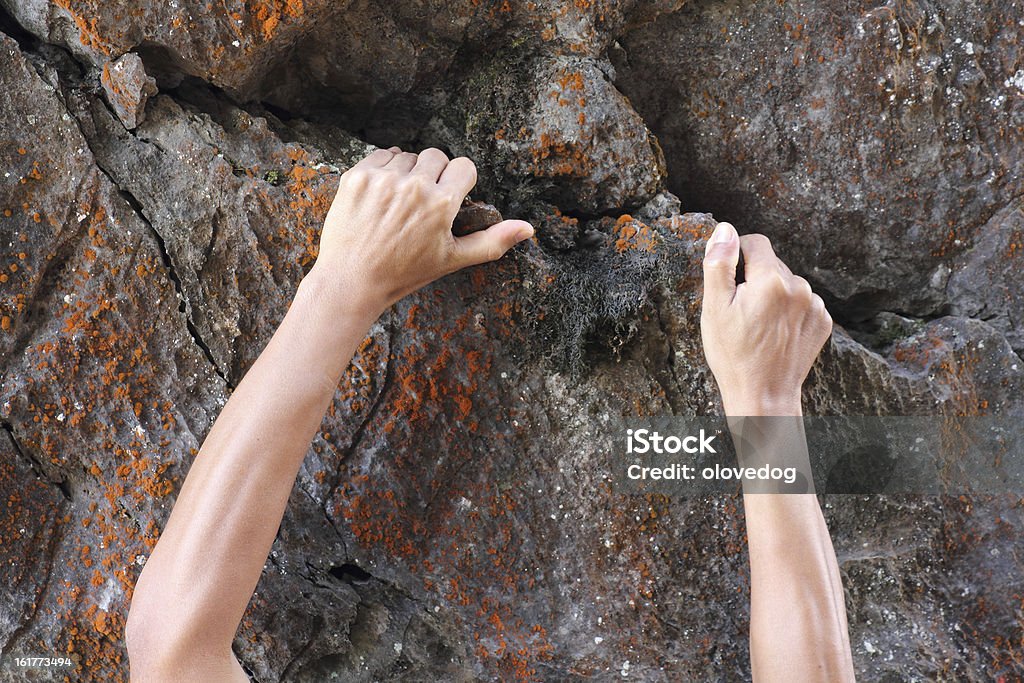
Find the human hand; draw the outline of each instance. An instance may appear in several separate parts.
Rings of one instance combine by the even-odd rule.
[[[707,244],[704,262],[704,293],[701,320],[701,332],[705,356],[721,391],[726,414],[733,416],[769,415],[799,415],[801,386],[822,346],[831,334],[832,322],[821,298],[813,293],[807,281],[795,275],[775,254],[768,238],[759,234],[739,236],[732,224],[719,223]],[[736,270],[741,248],[744,256],[745,282],[736,285]]]
[[[318,257],[313,271],[326,282],[328,295],[359,313],[375,318],[400,298],[445,275],[465,267],[496,260],[515,244],[533,235],[533,227],[521,220],[505,220],[477,233],[459,237],[452,235],[452,223],[464,198],[476,182],[476,167],[470,159],[462,157],[451,160],[439,149],[427,149],[417,155],[394,148],[376,150],[343,174],[322,232]]]

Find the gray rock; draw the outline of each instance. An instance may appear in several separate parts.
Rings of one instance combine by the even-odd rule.
[[[956,315],[980,318],[989,322],[1003,333],[1019,356],[1024,352],[1024,270],[1021,266],[1024,259],[1024,215],[1019,198],[994,214],[981,228],[971,248],[963,253],[952,266],[947,289],[951,310]]]
[[[155,79],[147,75],[141,59],[136,53],[129,53],[103,65],[100,79],[108,102],[126,128],[133,129],[144,120],[146,100],[158,92]]]
[[[131,588],[199,443],[225,399],[225,387],[189,333],[157,237],[99,167],[60,93],[40,77],[9,38],[0,35],[0,50],[5,56],[0,72],[0,110],[6,133],[26,146],[0,145],[0,237],[0,258],[6,277],[0,277],[0,309],[4,330],[0,338],[0,419],[4,427],[5,468],[3,472],[4,507],[3,582],[13,595],[3,601],[4,642],[5,661],[0,680],[24,680],[24,671],[9,664],[8,656],[70,655],[76,662],[72,676],[103,681],[124,675],[123,629]]]
[[[805,45],[811,75],[792,70],[793,45],[776,35],[780,8],[701,4],[661,18],[681,3],[485,3],[248,4],[239,27],[197,4],[47,3],[4,4],[37,39],[69,47],[76,62],[56,47],[0,37],[0,117],[5,123],[0,176],[0,537],[0,647],[8,654],[71,653],[74,680],[123,680],[128,676],[122,630],[133,583],[170,509],[189,463],[225,400],[266,342],[316,255],[317,236],[340,173],[373,147],[337,123],[358,123],[372,137],[437,142],[482,162],[477,198],[536,221],[540,235],[499,262],[454,275],[400,302],[370,329],[306,457],[277,539],[234,648],[257,680],[740,679],[748,677],[748,576],[741,502],[734,494],[678,499],[617,493],[605,474],[616,464],[613,424],[654,415],[718,414],[722,408],[699,341],[700,255],[715,218],[699,209],[774,233],[782,254],[832,296],[832,313],[851,328],[838,328],[805,388],[809,413],[907,415],[1022,414],[1016,226],[1013,173],[984,178],[1018,152],[983,134],[1020,116],[1018,100],[980,107],[1003,80],[970,84],[966,46],[925,83],[915,60],[892,63],[900,95],[891,106],[870,71],[917,39],[926,55],[952,31],[980,30],[975,56],[983,71],[1011,61],[1012,21],[999,29],[980,11],[932,30],[874,11],[860,36],[855,10],[827,7],[807,12],[849,38],[834,59],[859,65],[854,77],[836,82]],[[855,665],[861,679],[1018,678],[1021,508],[1016,497],[824,496],[847,591]],[[111,109],[90,73],[133,49],[162,87],[132,129]],[[739,44],[736,59],[757,48],[782,95],[762,94],[755,75],[708,71],[718,50]],[[870,141],[872,111],[902,121],[862,158],[821,156],[811,171],[805,150]],[[931,221],[984,226],[941,254]],[[846,162],[877,193],[846,216]],[[848,107],[800,108],[815,86],[848,88]],[[971,94],[957,110],[940,87],[937,110],[899,99],[938,85]],[[919,207],[900,174],[868,162],[898,157],[920,172]],[[682,202],[665,190],[661,154],[647,127],[660,134]],[[692,169],[732,201],[704,205]],[[895,24],[905,47],[871,51]],[[326,117],[320,91],[351,108]],[[543,134],[564,147],[535,160]],[[527,132],[499,141],[493,132],[513,122]],[[559,103],[578,81],[586,103]],[[620,61],[616,90],[605,51]],[[761,129],[732,125],[730,110]],[[0,680],[20,680],[5,662]],[[968,112],[980,122],[966,138]]]
[[[1020,128],[1024,113],[1015,48],[1023,32],[1021,6],[1001,10],[976,2],[864,7],[833,3],[763,5],[701,0],[624,35],[617,56],[618,84],[663,144],[672,180],[669,185],[690,209],[710,211],[735,223],[742,232],[764,232],[774,239],[780,253],[834,301],[843,320],[857,323],[884,309],[922,317],[944,312],[950,302],[946,289],[951,270],[979,240],[997,230],[985,224],[1022,192]],[[966,278],[982,282],[983,268],[976,263]]]
[[[495,59],[482,63],[464,82],[452,101],[435,121],[427,139],[460,154],[487,160],[483,188],[525,206],[524,198],[548,200],[564,210],[595,214],[644,204],[663,187],[664,163],[660,148],[630,104],[610,82],[606,66],[593,58],[565,57],[519,60],[501,53]]]

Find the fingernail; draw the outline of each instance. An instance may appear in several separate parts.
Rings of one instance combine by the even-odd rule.
[[[516,243],[521,242],[532,237],[535,231],[533,227],[529,225],[525,225],[518,230],[516,234]]]
[[[710,242],[715,243],[729,242],[735,237],[736,233],[734,226],[727,222],[719,222],[711,235]]]
[[[737,234],[735,229],[730,223],[724,222],[720,222],[716,226],[712,234],[706,243],[705,250],[706,255],[710,250],[713,244],[724,243],[731,241]]]

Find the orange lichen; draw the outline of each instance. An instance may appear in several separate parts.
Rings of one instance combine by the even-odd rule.
[[[296,19],[304,15],[305,9],[302,0],[246,0],[246,10],[253,19],[257,30],[264,41],[269,41],[273,36],[282,20],[287,19]]]
[[[539,139],[539,144],[530,148],[532,159],[530,171],[538,175],[546,175],[557,176],[570,175],[580,177],[585,177],[593,170],[594,161],[581,144],[575,141],[565,141],[555,138],[551,133],[541,132]]]
[[[657,234],[652,228],[628,214],[623,214],[615,223],[613,235],[616,239],[614,245],[616,252],[620,254],[632,250],[651,252],[655,251],[658,243]]]
[[[105,55],[111,55],[113,51],[112,47],[100,35],[97,27],[98,17],[85,18],[73,8],[73,0],[54,0],[55,4],[65,10],[75,24],[79,31],[79,39],[82,45],[93,49]]]
[[[177,446],[153,427],[176,424],[177,417],[157,378],[166,372],[157,356],[146,353],[160,325],[149,316],[156,308],[153,293],[174,291],[167,278],[143,283],[134,278],[136,271],[120,269],[112,263],[131,258],[141,267],[139,272],[157,273],[159,257],[125,240],[125,230],[103,210],[83,200],[77,209],[88,217],[82,239],[53,288],[66,294],[56,309],[58,327],[25,349],[26,363],[34,369],[11,406],[27,427],[22,442],[44,461],[60,467],[77,467],[99,494],[86,508],[77,510],[62,543],[80,560],[81,571],[74,579],[76,585],[55,586],[52,599],[38,608],[52,613],[61,627],[54,634],[55,641],[47,645],[77,655],[77,668],[71,674],[77,681],[85,672],[102,680],[123,680],[123,619],[138,569],[136,557],[151,548],[158,532],[152,521],[137,524],[125,511],[140,510],[169,495],[175,483],[165,451]],[[68,429],[88,447],[69,449],[66,439]],[[16,257],[30,271],[32,261],[26,252],[17,252]],[[62,422],[64,430],[42,427]],[[97,607],[103,590],[103,609]],[[126,318],[140,323],[126,326]],[[60,523],[71,523],[68,515]]]

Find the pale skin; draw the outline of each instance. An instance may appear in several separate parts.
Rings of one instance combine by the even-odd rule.
[[[718,384],[727,416],[773,417],[770,427],[786,416],[802,416],[801,387],[813,363],[832,330],[832,321],[821,298],[776,256],[769,240],[761,234],[738,236],[732,224],[719,223],[707,245],[704,263],[704,294],[701,327],[705,356]],[[841,578],[831,539],[815,494],[744,494],[751,573],[751,668],[754,681],[854,681],[854,677]],[[741,250],[744,258],[745,282],[736,285],[737,265]],[[758,444],[768,452],[772,444]]]
[[[230,648],[274,540],[301,462],[356,348],[374,321],[398,299],[455,270],[495,260],[534,233],[530,224],[512,219],[465,237],[453,237],[450,227],[462,200],[477,181],[474,163],[464,158],[450,160],[436,148],[413,154],[394,148],[374,152],[343,175],[323,229],[318,260],[300,286],[280,327],[233,393],[207,437],[186,478],[166,526],[137,583],[125,630],[132,681],[249,681]],[[814,496],[753,496],[764,500],[746,500],[752,569],[752,666],[757,680],[852,680],[841,588],[829,537]],[[821,321],[811,334],[804,299],[780,295],[769,287],[728,286],[727,263],[740,239],[711,246],[705,266],[708,280],[702,329],[709,360],[730,411],[800,411],[799,386],[828,333]],[[778,307],[788,322],[771,331],[786,338],[781,347],[734,347],[724,338],[763,323],[754,310],[762,299]],[[776,359],[766,353],[794,353],[783,369],[768,369]],[[805,550],[795,556],[788,545],[782,558],[777,551],[783,543],[796,542]],[[778,610],[784,591],[795,598]],[[754,374],[732,371],[744,362]],[[753,376],[759,378],[755,386],[739,386]],[[788,656],[769,651],[780,645]],[[776,632],[789,631],[784,643]]]

